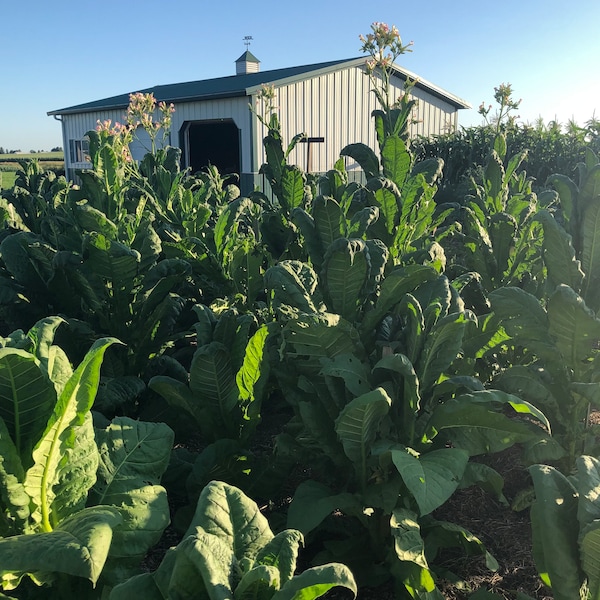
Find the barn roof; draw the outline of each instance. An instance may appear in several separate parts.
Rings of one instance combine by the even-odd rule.
[[[176,103],[253,95],[264,84],[284,85],[300,80],[348,67],[359,66],[365,62],[365,57],[360,57],[285,68],[196,81],[156,86],[135,91],[143,93],[152,93],[157,102]],[[126,108],[129,103],[130,92],[124,94],[48,112],[47,115],[64,115]],[[403,79],[408,77],[417,81],[416,87],[422,88],[458,108],[470,108],[469,104],[460,98],[426,81],[394,64],[395,73]]]

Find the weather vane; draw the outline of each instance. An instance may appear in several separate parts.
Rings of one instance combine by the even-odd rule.
[[[250,45],[253,38],[252,36],[244,36],[243,40],[246,47],[248,49]]]

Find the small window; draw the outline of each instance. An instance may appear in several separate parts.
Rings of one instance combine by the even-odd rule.
[[[89,162],[89,140],[86,138],[79,140],[75,140],[73,139],[69,141],[70,155],[70,159],[71,163],[76,163]]]

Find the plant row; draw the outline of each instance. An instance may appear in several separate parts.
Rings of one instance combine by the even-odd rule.
[[[5,326],[0,351],[0,587],[8,597],[47,597],[49,585],[57,597],[150,598],[316,598],[338,584],[352,590],[393,580],[398,598],[440,599],[438,555],[448,546],[481,556],[492,571],[499,566],[482,541],[462,526],[435,517],[456,490],[477,484],[505,504],[502,476],[484,463],[471,460],[518,444],[531,472],[535,495],[531,511],[536,565],[557,599],[596,597],[600,588],[597,434],[588,417],[600,401],[597,359],[600,348],[600,161],[588,148],[577,181],[556,173],[537,194],[522,167],[526,152],[509,155],[504,131],[498,126],[478,180],[471,180],[467,195],[440,202],[436,192],[443,182],[444,162],[438,157],[417,161],[406,135],[414,102],[408,92],[396,103],[389,102],[388,62],[379,49],[390,48],[394,58],[406,50],[395,30],[375,23],[364,48],[382,63],[367,70],[377,86],[381,109],[374,112],[378,151],[359,143],[346,146],[331,171],[316,177],[287,162],[301,135],[284,144],[271,90],[263,89],[266,161],[262,168],[274,197],[256,191],[244,198],[213,169],[195,176],[180,168],[178,148],[155,148],[138,164],[130,160],[127,129],[106,124],[89,133],[91,169],[80,172],[78,186],[28,162],[4,196],[0,272],[0,312]],[[153,572],[141,572],[142,559],[159,541],[171,518],[169,496],[181,538]],[[348,181],[346,161],[358,162],[364,175],[361,183]],[[302,573],[296,574],[300,547],[305,544]],[[258,506],[278,505],[268,520]]]

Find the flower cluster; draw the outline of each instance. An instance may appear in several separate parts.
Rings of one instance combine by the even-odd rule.
[[[113,124],[111,119],[103,121],[97,120],[96,130],[104,140],[111,137],[114,149],[120,154],[123,161],[128,162],[132,162],[132,158],[129,145],[132,140],[133,136],[132,128],[128,125],[117,122]]]
[[[275,104],[275,88],[273,84],[262,84],[260,89],[256,96],[256,107],[254,108],[250,105],[251,110],[256,114],[260,121],[267,127],[269,127],[269,123],[272,116],[276,112],[277,108]]]
[[[377,67],[385,69],[389,68],[397,58],[401,55],[411,51],[412,41],[407,44],[403,45],[401,37],[398,30],[395,26],[389,27],[386,23],[374,22],[371,26],[372,33],[370,33],[365,36],[361,34],[359,38],[362,43],[361,52],[370,54],[371,58],[367,60],[366,66],[369,73],[373,73]]]
[[[165,136],[171,125],[172,115],[175,110],[174,105],[163,102],[158,103],[158,110],[161,117],[154,121],[154,116],[157,106],[156,100],[152,93],[146,94],[139,92],[130,95],[130,102],[127,111],[126,119],[129,126],[134,130],[140,126],[149,134],[153,143],[159,130],[163,130]]]
[[[483,101],[478,108],[478,114],[482,115],[487,123],[495,125],[496,130],[499,131],[502,127],[514,125],[520,115],[510,115],[511,111],[517,110],[520,105],[522,100],[514,100],[512,97],[513,90],[511,84],[503,83],[494,88],[494,100],[498,103],[499,107],[496,113],[490,116],[492,109],[492,104],[486,106]]]

